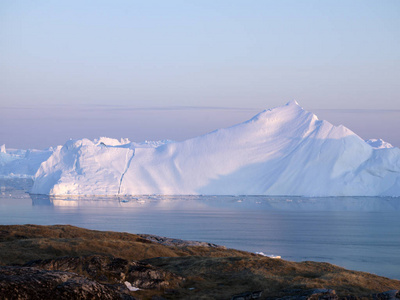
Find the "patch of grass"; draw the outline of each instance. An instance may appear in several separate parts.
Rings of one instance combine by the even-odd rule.
[[[139,260],[162,256],[165,257],[174,257],[194,255],[201,256],[214,256],[218,257],[231,256],[248,256],[252,254],[243,251],[231,250],[225,250],[221,248],[193,247],[171,247],[162,245],[145,239],[135,234],[89,230],[68,225],[38,226],[40,225],[4,225],[0,227],[0,265],[22,264],[34,259],[45,259],[66,256],[79,256],[95,254],[110,255],[130,260]]]

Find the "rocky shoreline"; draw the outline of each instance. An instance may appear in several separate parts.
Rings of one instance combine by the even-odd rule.
[[[138,235],[126,233],[94,231],[67,225],[41,226],[34,225],[0,225],[0,296],[4,299],[176,299],[333,299],[400,299],[400,281],[386,278],[363,272],[350,271],[327,263],[307,262],[296,263],[232,249],[204,242],[187,241],[144,234]]]

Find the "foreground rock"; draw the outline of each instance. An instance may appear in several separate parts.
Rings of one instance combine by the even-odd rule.
[[[396,300],[400,299],[400,291],[398,290],[390,290],[392,291],[387,291],[382,293],[374,294],[373,297],[374,299],[383,300]]]
[[[301,290],[297,289],[295,290],[291,290],[285,291],[289,294],[288,295],[281,298],[276,299],[279,300],[316,300],[320,299],[327,300],[338,300],[339,298],[337,295],[335,290],[329,289],[321,289]],[[352,299],[355,300],[357,299]]]
[[[93,255],[82,257],[65,257],[53,259],[31,261],[23,266],[34,267],[46,270],[55,270],[79,273],[97,281],[106,283],[117,284],[128,282],[131,286],[143,289],[177,288],[184,278],[175,275],[172,273],[138,261],[129,261],[124,259],[101,255]]]
[[[224,246],[217,245],[212,243],[195,241],[190,241],[165,237],[157,236],[158,235],[143,234],[139,234],[139,236],[147,240],[167,246],[172,247],[205,247],[216,248],[226,250],[226,247]]]
[[[386,278],[367,273],[347,270],[327,263],[311,262],[292,262],[279,259],[273,259],[247,252],[230,249],[207,243],[191,242],[154,236],[138,235],[125,233],[93,231],[66,225],[43,226],[31,225],[16,225],[12,226],[0,226],[0,265],[20,265],[11,267],[1,267],[0,294],[5,299],[101,299],[117,299],[131,297],[138,299],[229,299],[236,297],[257,299],[365,299],[399,299],[400,281]],[[13,293],[18,296],[8,298]]]
[[[99,299],[111,300],[115,299],[134,300],[135,298],[119,290],[127,289],[122,286],[108,286],[89,279],[71,272],[53,271],[42,270],[37,268],[21,267],[0,266],[0,294],[2,300],[15,299],[23,300],[64,299],[68,300],[73,299],[91,299],[95,300]]]

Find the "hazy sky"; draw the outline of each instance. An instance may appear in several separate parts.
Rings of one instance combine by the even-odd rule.
[[[51,144],[51,138],[63,140],[76,136],[75,131],[69,131],[74,121],[79,119],[87,129],[76,132],[84,133],[91,127],[98,135],[100,123],[89,120],[116,118],[120,125],[104,126],[104,134],[115,137],[126,136],[127,128],[139,126],[129,137],[142,136],[165,138],[172,136],[182,138],[243,120],[262,109],[281,105],[294,98],[307,109],[378,110],[390,113],[400,109],[400,0],[377,0],[276,1],[237,0],[161,1],[100,1],[39,1],[1,0],[0,5],[0,111],[0,142],[20,147],[25,140],[25,147],[35,146],[27,140],[42,139],[44,134],[54,132],[40,146]],[[387,133],[387,128],[399,129],[397,119],[382,113],[380,133]],[[117,105],[125,111],[118,116],[106,109],[97,108]],[[139,119],[153,128],[140,131]],[[170,120],[167,127],[162,121],[165,117]],[[136,110],[130,116],[126,110]],[[164,109],[179,106],[178,110]],[[369,124],[357,123],[360,128]],[[361,123],[369,118],[358,118]],[[230,108],[245,108],[238,111]]]

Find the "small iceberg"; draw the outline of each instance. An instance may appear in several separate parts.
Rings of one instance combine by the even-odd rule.
[[[281,256],[275,255],[269,255],[265,254],[262,252],[255,252],[255,254],[256,254],[267,257],[275,259],[281,259]]]

